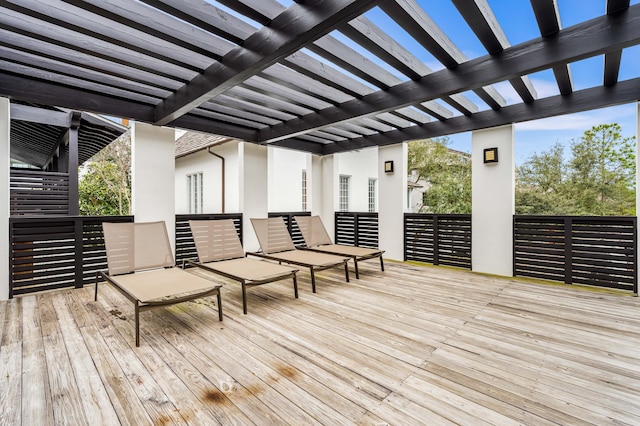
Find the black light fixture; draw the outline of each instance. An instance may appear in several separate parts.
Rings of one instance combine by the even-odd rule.
[[[384,164],[384,169],[385,173],[393,173],[394,171],[394,165],[393,161],[385,161]]]
[[[483,161],[485,164],[490,163],[498,163],[498,149],[499,148],[495,147],[494,148],[490,148],[484,149],[483,156]]]

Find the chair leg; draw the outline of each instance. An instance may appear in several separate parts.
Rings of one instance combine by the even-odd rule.
[[[247,314],[247,310],[246,293],[246,286],[244,281],[242,281],[242,288],[243,306],[243,313],[246,314]]]
[[[293,282],[294,292],[295,298],[298,298],[298,294],[297,277],[295,273],[293,275]]]
[[[359,279],[359,275],[358,262],[356,257],[353,257],[354,267],[355,271],[356,279]]]
[[[97,301],[98,293],[98,289],[99,273],[100,272],[96,271],[95,289],[94,301]]]
[[[349,278],[348,261],[345,261],[344,265],[345,269],[345,274],[347,284],[349,282],[350,282]]]
[[[222,321],[223,321],[223,316],[221,302],[221,294],[219,290],[218,289],[217,298],[219,314],[219,320]]]
[[[315,293],[317,293],[316,292],[315,274],[313,268],[310,268],[311,281],[312,287],[312,292]]]
[[[382,255],[380,255],[380,259],[381,271],[385,272],[384,271],[384,264]]]
[[[135,304],[135,331],[136,347],[140,347],[140,339],[139,322],[140,310],[139,305],[136,301]]]

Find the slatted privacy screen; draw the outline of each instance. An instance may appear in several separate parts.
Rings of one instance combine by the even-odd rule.
[[[637,223],[635,217],[579,217],[539,216],[514,216],[514,275],[553,280],[562,282],[630,290],[637,294],[637,257],[636,253]]]
[[[181,264],[183,260],[192,260],[197,258],[197,252],[191,231],[189,225],[189,220],[207,220],[232,219],[239,235],[240,241],[243,241],[242,213],[233,213],[231,214],[203,214],[181,215],[176,215],[175,234],[176,245],[175,252],[176,263]]]
[[[80,287],[84,284],[93,282],[96,270],[106,269],[106,258],[101,225],[103,221],[130,222],[134,219],[130,216],[120,217],[108,216],[110,217],[66,217],[54,218],[50,217],[30,218],[15,217],[10,219],[10,296],[68,287]]]
[[[378,213],[362,212],[335,212],[335,228],[334,243],[340,244],[364,247],[378,248]]]
[[[25,215],[68,215],[69,209],[69,173],[49,172],[34,170],[24,170],[12,169],[10,173],[10,212],[11,216]]]
[[[404,232],[405,260],[417,261],[439,265],[454,266],[471,269],[471,215],[458,214],[444,215],[413,213],[407,213],[404,217]]]
[[[304,239],[295,220],[294,221],[294,216],[309,216],[312,214],[309,212],[272,212],[267,214],[269,218],[274,217],[282,217],[287,227],[289,233],[292,239],[295,246],[304,246],[305,244]]]

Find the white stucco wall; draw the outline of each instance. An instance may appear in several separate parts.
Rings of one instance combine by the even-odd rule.
[[[203,172],[203,213],[222,213],[222,191],[221,176],[222,160],[211,154],[205,149],[176,159],[175,164],[175,182],[176,214],[189,214],[187,186],[187,175]],[[233,141],[211,148],[211,151],[225,158],[225,213],[234,213],[239,212],[238,187],[238,142]]]
[[[10,100],[7,98],[0,98],[0,189],[0,220],[3,226],[0,226],[0,240],[3,242],[0,245],[0,277],[0,300],[7,300],[9,297],[9,284],[8,280],[9,274],[9,196],[10,179],[9,177],[10,159]]]
[[[308,165],[309,154],[303,152],[274,147],[268,147],[268,161],[269,165],[268,176],[269,195],[268,206],[269,212],[293,212],[302,211],[302,170],[307,170],[307,209],[310,209],[310,188],[309,184],[311,171],[307,169]]]
[[[514,126],[510,125],[478,131],[472,133],[472,271],[508,276],[513,276],[512,256],[513,252],[513,215],[515,211],[514,144]],[[483,149],[498,147],[498,163],[488,164],[483,164]]]
[[[169,238],[173,249],[175,250],[175,179],[174,175],[175,165],[175,140],[174,129],[154,126],[148,124],[135,122],[132,126],[131,134],[132,146],[132,211],[136,222],[157,221],[165,221]]]
[[[350,183],[349,211],[356,212],[368,212],[368,188],[369,178],[379,179],[378,172],[378,150],[375,146],[357,151],[335,154],[338,175],[347,175],[351,176]],[[335,181],[334,191],[339,195],[339,178]],[[379,197],[377,195],[376,200],[377,205]],[[336,202],[336,211],[339,206]],[[379,180],[377,186],[379,187]]]

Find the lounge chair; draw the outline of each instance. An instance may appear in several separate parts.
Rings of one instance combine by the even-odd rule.
[[[281,216],[271,218],[252,218],[251,222],[254,229],[260,245],[260,252],[252,252],[248,254],[280,262],[309,268],[311,277],[312,291],[316,293],[315,272],[343,265],[345,272],[345,279],[349,283],[349,275],[347,263],[350,258],[305,250],[297,250]]]
[[[356,278],[359,278],[358,261],[379,257],[380,261],[381,270],[384,271],[384,264],[382,256],[384,250],[338,244],[333,243],[322,222],[320,216],[295,216],[294,218],[300,230],[308,250],[344,256],[348,256],[353,259],[355,270]]]
[[[243,312],[247,315],[246,289],[255,286],[273,282],[289,278],[293,279],[294,296],[298,299],[298,292],[296,275],[297,269],[246,257],[232,219],[228,219],[222,220],[193,220],[189,221],[198,256],[198,262],[188,261],[188,263],[206,270],[240,282],[242,286]]]
[[[164,222],[148,222],[144,223],[103,223],[103,228],[108,267],[108,271],[98,271],[96,274],[95,301],[98,296],[98,282],[100,277],[110,283],[134,304],[135,311],[136,347],[140,344],[139,320],[140,312],[154,308],[170,305],[212,295],[217,295],[219,321],[223,320],[220,291],[221,285],[188,272],[175,266],[172,252]]]

